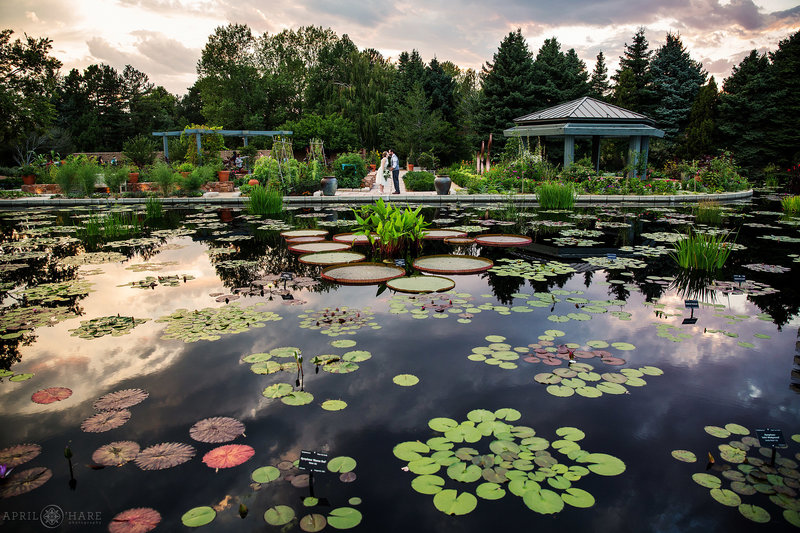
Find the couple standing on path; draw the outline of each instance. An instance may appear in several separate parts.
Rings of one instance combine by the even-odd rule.
[[[400,169],[399,164],[399,160],[396,154],[391,149],[387,152],[383,152],[381,162],[376,174],[377,182],[380,188],[380,192],[383,193],[386,186],[388,189],[388,181],[389,171],[391,171],[394,190],[392,194],[400,194],[399,177],[399,173]]]

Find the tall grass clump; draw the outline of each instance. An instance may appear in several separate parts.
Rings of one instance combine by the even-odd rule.
[[[709,224],[720,224],[722,220],[721,206],[717,203],[712,201],[700,201],[695,209],[695,218],[698,223]]]
[[[544,183],[535,189],[540,207],[547,209],[570,209],[574,207],[575,193],[573,186],[569,185],[554,183]]]
[[[175,173],[170,166],[163,162],[159,161],[153,165],[151,172],[151,179],[157,183],[162,193],[167,196],[171,193],[177,179],[181,175]]]
[[[146,220],[160,219],[163,215],[163,202],[157,198],[149,197],[146,202],[145,206]]]
[[[94,193],[98,174],[101,168],[94,162],[88,162],[79,166],[77,170],[76,177],[78,183],[83,191],[84,195],[89,196]]]
[[[722,267],[729,257],[732,250],[731,244],[728,240],[730,233],[711,234],[694,232],[690,229],[684,237],[673,244],[675,250],[670,255],[681,268],[708,271],[713,271]]]
[[[77,185],[77,177],[78,171],[81,165],[80,162],[74,159],[70,158],[58,168],[55,178],[55,180],[61,189],[63,194],[66,195],[70,194]]]
[[[781,204],[784,212],[788,214],[795,215],[800,214],[800,196],[782,197]]]
[[[127,182],[130,170],[127,165],[121,165],[117,166],[107,166],[104,170],[104,182],[111,192],[119,192],[123,184]]]
[[[270,187],[264,187],[260,185],[256,185],[252,187],[247,205],[247,210],[249,214],[263,215],[277,213],[281,212],[283,207],[283,201],[281,192],[278,188]]]

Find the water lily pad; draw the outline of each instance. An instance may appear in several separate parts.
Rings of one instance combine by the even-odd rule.
[[[363,254],[358,252],[347,250],[345,251],[327,251],[303,254],[297,259],[301,263],[315,265],[329,266],[331,265],[353,263],[362,261],[367,257]]]
[[[271,482],[279,479],[281,475],[280,470],[273,466],[265,466],[259,468],[252,472],[251,477],[253,481],[263,484]]]
[[[347,407],[347,403],[341,400],[327,400],[322,402],[321,406],[324,410],[333,411],[339,411],[344,409]]]
[[[278,505],[268,509],[264,514],[264,518],[267,523],[274,526],[281,526],[289,523],[295,516],[295,512],[291,507],[284,505]]]
[[[447,468],[447,473],[450,478],[456,481],[467,483],[474,482],[481,478],[482,472],[481,468],[473,464],[468,465],[462,462],[457,462]]]
[[[401,386],[413,386],[419,383],[419,379],[417,376],[410,374],[399,374],[394,377],[393,380],[394,383]]]
[[[800,527],[800,513],[795,510],[785,509],[783,512],[783,516],[788,522],[796,527]]]
[[[320,514],[312,513],[314,514],[309,514],[302,517],[299,522],[299,526],[301,530],[311,533],[315,533],[324,529],[327,524],[326,518]]]
[[[463,515],[467,514],[475,509],[477,505],[477,499],[471,494],[467,492],[463,492],[459,494],[456,490],[450,489],[445,489],[435,494],[433,499],[435,508],[447,515]]]
[[[587,468],[594,473],[605,476],[615,476],[620,474],[625,471],[626,467],[624,462],[613,456],[601,453],[591,453],[582,457],[579,462],[584,463],[588,463]]]
[[[707,488],[714,489],[720,488],[722,482],[719,478],[713,475],[705,473],[696,473],[692,475],[692,479],[698,484],[702,486]]]
[[[156,510],[149,508],[134,508],[122,512],[113,517],[108,527],[109,533],[145,533],[156,528],[161,521],[161,515]]]
[[[149,393],[141,389],[126,389],[106,394],[93,403],[93,408],[97,410],[115,410],[126,409],[142,402],[149,396]]]
[[[31,400],[35,403],[42,404],[49,404],[69,398],[72,394],[72,390],[65,387],[52,387],[40,390],[36,392],[31,396]]]
[[[198,421],[190,428],[189,433],[194,440],[207,443],[217,443],[228,442],[244,434],[245,430],[244,424],[238,420],[230,417],[213,417]]]
[[[770,515],[766,510],[756,505],[746,504],[741,504],[738,508],[740,513],[746,518],[758,523],[765,523],[770,521]]]
[[[672,450],[671,455],[676,459],[683,462],[692,463],[696,462],[697,458],[693,452],[685,450]]]
[[[421,271],[442,274],[464,274],[481,272],[489,269],[494,265],[490,259],[463,255],[434,255],[420,257],[414,260],[413,264],[414,268]]]
[[[733,423],[730,423],[725,425],[724,429],[732,434],[741,435],[749,435],[750,431],[745,427],[741,425]]]
[[[341,507],[331,510],[327,518],[328,524],[335,529],[350,529],[360,524],[362,520],[362,514],[358,510],[351,507]]]
[[[130,441],[118,441],[99,447],[92,455],[92,461],[97,464],[107,466],[121,466],[135,459],[140,451],[140,447],[138,443]]]
[[[262,392],[262,396],[269,398],[281,398],[289,394],[293,391],[293,385],[286,383],[277,383],[269,386],[265,388]]]
[[[108,411],[104,411],[93,416],[83,421],[81,425],[82,432],[104,432],[121,426],[127,422],[131,416],[131,412],[124,409],[122,410]]]
[[[200,527],[210,523],[216,518],[216,512],[212,507],[204,506],[196,507],[183,514],[180,521],[187,527]]]
[[[330,343],[332,347],[339,348],[349,348],[355,346],[357,342],[349,339],[338,339],[340,340],[335,340]]]
[[[545,489],[534,489],[526,491],[523,495],[523,502],[532,510],[541,514],[554,514],[560,512],[564,506],[564,500],[555,492]]]
[[[19,472],[15,472],[8,476],[0,486],[0,499],[8,498],[20,495],[31,491],[41,486],[49,480],[53,475],[50,469],[43,467],[34,467]]]
[[[592,507],[595,503],[595,498],[589,493],[584,490],[577,488],[568,488],[561,496],[562,500],[567,504],[579,508],[587,508]]]
[[[321,273],[321,278],[342,284],[351,285],[368,285],[382,283],[405,275],[405,270],[402,268],[381,263],[358,263],[350,265],[335,265],[324,269]]]
[[[716,426],[705,426],[704,429],[707,433],[713,436],[720,438],[727,438],[732,434],[727,429]]]
[[[400,443],[393,448],[393,454],[399,459],[405,461],[412,461],[421,458],[421,454],[430,452],[430,448],[424,443],[417,441],[408,441],[406,442]]]
[[[565,440],[570,441],[580,441],[585,437],[585,433],[577,428],[571,427],[561,427],[556,430],[556,434],[560,436]]]
[[[328,462],[327,467],[329,471],[334,472],[342,473],[349,472],[355,469],[356,465],[356,461],[352,458],[347,456],[341,456],[330,459]]]
[[[387,287],[391,289],[399,292],[416,294],[423,293],[442,292],[450,290],[455,286],[455,282],[448,278],[430,275],[428,276],[420,276],[400,277],[387,281]]]
[[[255,454],[255,450],[251,447],[246,445],[231,444],[217,447],[206,453],[201,461],[211,468],[217,469],[234,467],[242,464],[248,460]]]
[[[715,488],[710,490],[710,494],[715,500],[724,505],[732,507],[737,507],[741,504],[741,500],[738,494],[728,489],[723,489]]]
[[[9,381],[14,382],[19,382],[26,381],[32,378],[35,375],[32,373],[22,373],[20,374],[16,374],[10,377],[9,376]]]
[[[434,475],[421,475],[414,478],[411,483],[412,488],[416,491],[423,494],[432,495],[441,491],[445,482],[445,481],[442,477]]]

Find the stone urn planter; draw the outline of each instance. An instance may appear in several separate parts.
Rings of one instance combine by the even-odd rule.
[[[217,176],[218,174],[218,180],[221,182],[225,182],[229,181],[230,171],[218,171]]]
[[[36,181],[36,175],[34,174],[29,174],[27,175],[23,175],[22,178],[22,183],[25,185],[34,185]]]
[[[434,185],[438,196],[439,195],[448,195],[451,187],[451,178],[447,175],[437,175],[434,180]]]
[[[334,196],[338,188],[338,179],[334,176],[326,176],[321,179],[322,192],[324,196]]]

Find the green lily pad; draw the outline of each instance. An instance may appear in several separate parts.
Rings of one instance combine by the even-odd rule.
[[[303,498],[302,502],[305,508],[306,507],[313,507],[319,504],[319,500],[318,498],[309,496],[310,497],[307,497]]]
[[[351,507],[341,507],[332,510],[327,517],[327,521],[330,526],[336,529],[350,529],[360,524],[362,520],[362,515],[360,511]]]
[[[285,383],[277,383],[267,387],[263,390],[262,395],[268,398],[281,398],[289,394],[294,390],[291,384]]]
[[[591,453],[582,457],[579,462],[584,463],[588,463],[587,468],[594,473],[605,476],[615,476],[620,474],[625,471],[626,467],[624,462],[613,456],[601,453]]]
[[[331,411],[339,411],[344,409],[347,407],[347,403],[341,400],[327,400],[322,402],[321,406],[324,410]]]
[[[314,513],[303,516],[298,523],[300,529],[309,533],[315,533],[323,530],[328,523],[324,515]]]
[[[264,514],[264,518],[267,523],[274,526],[279,526],[287,524],[295,517],[295,512],[291,507],[284,505],[278,505],[268,509]]]
[[[501,343],[505,341],[506,337],[501,336],[497,335],[490,335],[485,337],[485,340],[491,343]]]
[[[800,514],[798,511],[787,509],[783,510],[783,516],[788,522],[796,527],[800,527]]]
[[[766,510],[759,506],[748,504],[741,504],[738,508],[740,513],[746,518],[758,523],[767,523],[770,519],[770,515]]]
[[[565,440],[570,441],[580,441],[585,437],[585,433],[577,428],[571,427],[561,427],[556,430],[556,434],[560,436]]]
[[[449,515],[463,515],[467,514],[475,509],[477,505],[477,500],[475,496],[466,492],[459,493],[455,490],[451,489],[447,489],[439,492],[434,496],[434,506],[443,513]]]
[[[462,462],[458,462],[448,467],[447,470],[448,477],[456,481],[467,483],[474,482],[481,478],[482,472],[481,468],[472,464],[468,465]]]
[[[21,374],[16,374],[10,377],[9,376],[9,381],[14,382],[19,382],[26,381],[32,378],[35,375],[32,373],[23,373]]]
[[[741,435],[749,435],[750,431],[745,427],[741,425],[733,423],[728,423],[730,424],[726,424],[724,429],[732,434]]]
[[[702,486],[707,488],[714,489],[720,488],[722,482],[719,478],[713,475],[705,473],[696,473],[692,475],[692,479],[698,484]]]
[[[342,356],[342,360],[355,363],[366,361],[372,357],[371,353],[367,351],[363,350],[354,350],[346,353]]]
[[[692,463],[696,462],[697,458],[693,452],[685,450],[672,450],[671,455],[676,459],[683,462]]]
[[[419,378],[412,374],[399,374],[392,379],[394,383],[400,386],[413,386],[419,383]]]
[[[250,364],[263,362],[269,360],[272,356],[268,353],[255,353],[247,356],[242,359],[242,361]]]
[[[545,489],[535,489],[527,491],[523,495],[523,502],[532,510],[541,514],[554,514],[560,512],[564,506],[564,500],[555,492]]]
[[[575,393],[575,389],[564,385],[549,385],[546,390],[550,394],[554,396],[561,397],[567,397],[571,396]]]
[[[510,422],[516,421],[521,418],[521,414],[518,410],[509,408],[502,408],[495,411],[495,415],[498,419],[503,420]]]
[[[628,391],[624,386],[618,383],[608,382],[602,382],[595,387],[600,391],[607,394],[624,394]]]
[[[424,443],[417,441],[408,441],[397,444],[393,449],[393,454],[399,459],[405,461],[412,461],[421,458],[421,454],[430,452],[430,448]]]
[[[257,483],[263,484],[271,482],[279,479],[281,475],[279,469],[273,466],[266,466],[257,469],[251,473],[251,479]]]
[[[562,500],[567,504],[579,508],[587,508],[592,507],[595,503],[595,498],[589,493],[584,490],[577,488],[568,488],[561,496]]]
[[[353,458],[346,456],[339,456],[329,460],[327,466],[328,470],[332,472],[343,473],[350,472],[355,469],[357,463]]]
[[[335,340],[330,343],[333,347],[340,348],[348,348],[352,347],[356,345],[356,341],[346,339],[343,339],[339,340]]]
[[[285,396],[281,397],[281,401],[285,404],[293,406],[299,406],[308,404],[313,401],[313,395],[307,392],[303,391],[295,391]]]
[[[441,491],[445,481],[442,477],[434,475],[421,475],[413,478],[411,485],[413,489],[422,494],[432,495]]]
[[[444,432],[459,426],[459,424],[455,420],[448,418],[440,417],[431,419],[428,423],[428,426],[435,431]]]
[[[622,342],[614,342],[610,345],[618,350],[627,351],[635,350],[636,348],[633,344]]]
[[[476,495],[482,499],[491,500],[495,500],[500,499],[505,496],[506,492],[502,487],[502,486],[496,483],[486,482],[477,486],[476,491]]]
[[[710,490],[710,494],[715,500],[724,505],[732,507],[737,507],[741,504],[741,500],[738,494],[728,489],[723,489],[715,488]]]
[[[727,429],[716,426],[705,426],[704,429],[707,433],[713,436],[720,438],[725,438],[729,437],[731,433]]]
[[[181,520],[184,525],[188,527],[198,527],[206,525],[214,520],[216,516],[216,512],[213,508],[206,506],[200,506],[192,509],[183,514]]]
[[[441,465],[432,458],[428,457],[420,457],[420,458],[410,461],[407,468],[412,472],[419,475],[428,475],[436,473],[441,469]]]

